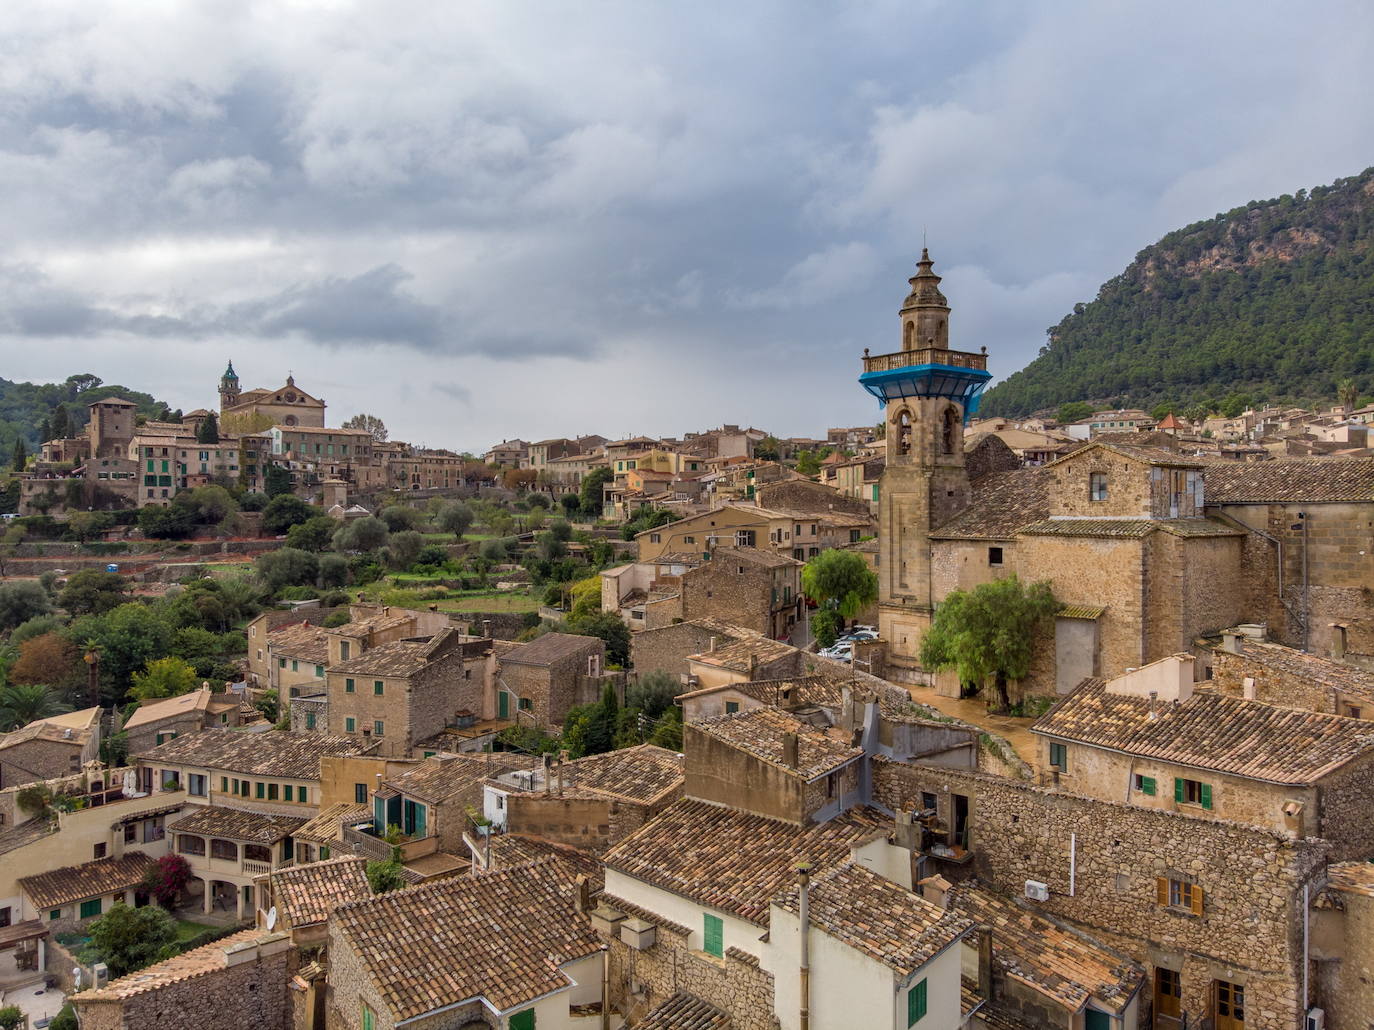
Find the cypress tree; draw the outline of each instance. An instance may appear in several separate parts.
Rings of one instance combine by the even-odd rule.
[[[26,466],[27,454],[23,439],[20,438],[16,440],[13,454],[12,465],[13,471],[18,472],[23,471]]]
[[[54,407],[51,425],[51,431],[54,439],[65,439],[70,429],[70,424],[67,410],[64,405],[59,404]]]
[[[212,412],[201,424],[197,432],[197,443],[216,444],[220,441],[216,417]]]
[[[40,445],[48,441],[53,438],[52,433],[51,424],[48,418],[44,418],[40,424],[39,433],[39,441]]]

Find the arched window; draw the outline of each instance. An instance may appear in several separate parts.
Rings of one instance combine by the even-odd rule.
[[[946,454],[954,454],[958,436],[959,416],[957,409],[951,406],[946,409],[943,417],[942,436],[942,451]]]
[[[913,350],[915,326],[913,321],[908,321],[904,323],[903,350]]]
[[[910,455],[912,426],[910,413],[903,409],[893,421],[896,428],[896,454],[901,455]]]

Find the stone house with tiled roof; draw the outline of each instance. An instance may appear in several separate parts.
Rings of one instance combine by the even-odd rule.
[[[423,1027],[492,1026],[522,1030],[577,1027],[600,1015],[602,998],[602,942],[578,907],[578,890],[572,866],[552,860],[393,892],[338,907],[330,917],[328,942],[329,970],[328,1025],[349,1030],[391,1030],[400,1025]]]
[[[1229,696],[1246,698],[1269,704],[1374,721],[1374,672],[1236,632],[1223,633],[1223,644],[1210,652],[1210,676],[1217,690]]]
[[[600,697],[602,675],[605,668],[605,643],[600,638],[556,632],[544,634],[501,655],[497,667],[496,695],[498,719],[511,719],[538,727],[560,727],[571,707],[596,701]]]
[[[54,869],[22,878],[18,881],[21,903],[17,918],[21,920],[39,920],[53,933],[69,932],[108,912],[114,904],[122,902],[131,905],[147,902],[147,895],[140,890],[145,877],[155,866],[155,860],[142,851],[134,850],[120,856]]]
[[[279,634],[285,633],[297,626],[320,626],[336,609],[315,607],[290,610],[269,610],[257,616],[248,623],[245,629],[248,647],[248,680],[253,686],[264,687],[270,685],[271,668],[276,664],[270,653],[272,641]]]
[[[141,703],[122,728],[128,739],[128,753],[137,754],[182,735],[191,734],[210,728],[234,728],[242,723],[238,696],[224,693],[215,694],[206,687],[176,697]]]
[[[1089,678],[1031,726],[1045,744],[1044,764],[1061,787],[1082,795],[1259,826],[1297,838],[1319,837],[1328,841],[1336,861],[1374,853],[1374,729],[1368,721],[1275,706],[1193,686],[1193,655],[1182,653],[1108,681]]]
[[[442,754],[429,757],[405,770],[383,777],[371,797],[369,810],[374,827],[398,826],[405,836],[413,840],[434,839],[438,850],[451,854],[465,854],[464,833],[470,829],[468,811],[480,810],[483,802],[483,783],[489,778],[529,764],[524,755],[486,752],[481,754]]]
[[[97,759],[101,735],[101,708],[95,707],[35,721],[8,733],[0,734],[0,787],[9,787],[52,779],[80,772],[85,764]]]
[[[283,1030],[292,1025],[294,1002],[292,984],[300,963],[299,953],[286,933],[250,928],[118,978],[99,988],[78,992],[71,997],[82,1030],[200,1030],[209,1026],[222,1030]]]
[[[188,806],[176,821],[169,823],[167,829],[173,852],[187,860],[193,879],[189,894],[198,894],[203,912],[208,915],[217,909],[232,910],[239,920],[251,915],[256,902],[255,879],[263,874],[292,865],[295,859],[293,833],[308,821],[305,817],[269,814],[222,804]]]
[[[350,855],[278,870],[257,877],[254,884],[257,901],[255,920],[258,927],[266,931],[269,913],[276,911],[272,929],[289,934],[294,944],[301,946],[322,944],[327,939],[327,919],[337,906],[372,897],[372,892],[366,873],[367,858],[361,856]]]

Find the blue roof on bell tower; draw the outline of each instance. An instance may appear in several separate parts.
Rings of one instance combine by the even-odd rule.
[[[232,364],[232,360],[230,360],[223,378],[229,380],[237,380],[238,378],[235,372]]]

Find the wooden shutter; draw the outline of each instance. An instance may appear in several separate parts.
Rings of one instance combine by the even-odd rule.
[[[720,918],[709,914],[704,914],[704,952],[717,957],[723,957],[723,923]]]
[[[1193,884],[1191,891],[1191,910],[1194,915],[1202,916],[1203,912],[1203,890],[1198,884]]]
[[[510,1030],[535,1030],[535,1008],[531,1008],[512,1014],[509,1021]]]
[[[1185,780],[1182,778],[1174,778],[1174,793],[1175,801],[1179,803],[1183,803],[1185,799]]]
[[[1164,877],[1157,877],[1156,881],[1157,885],[1157,903],[1162,906],[1167,906],[1169,903],[1169,880]]]
[[[1155,779],[1151,777],[1142,777],[1141,784],[1142,793],[1151,796],[1157,795],[1157,783]]]
[[[1212,809],[1212,788],[1210,784],[1204,783],[1199,783],[1199,796],[1202,807],[1208,810]]]
[[[927,979],[922,979],[908,991],[908,1027],[912,1026],[927,1014]]]

